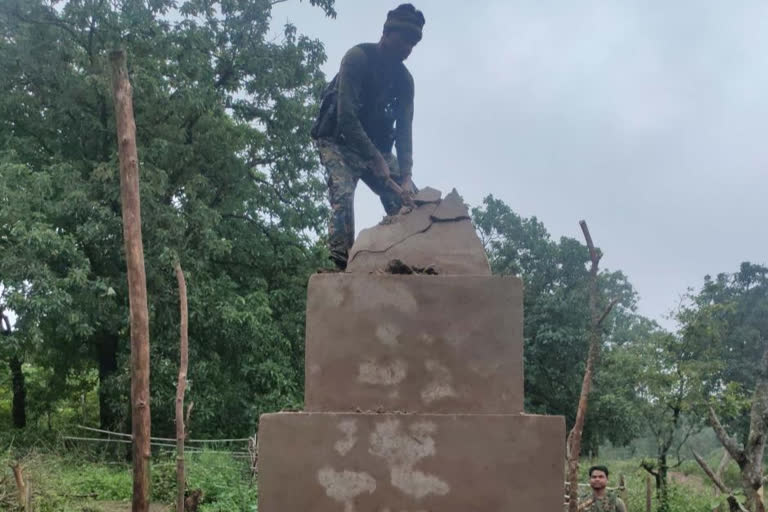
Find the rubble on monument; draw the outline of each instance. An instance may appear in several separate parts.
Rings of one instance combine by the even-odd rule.
[[[491,271],[483,246],[472,225],[467,207],[455,189],[442,200],[440,191],[427,187],[419,192],[414,199],[417,206],[409,213],[388,217],[378,225],[361,231],[350,252],[346,272],[357,273],[385,273],[390,261],[399,260],[409,267],[425,269],[430,268],[440,275],[470,274],[477,275],[490,275]]]

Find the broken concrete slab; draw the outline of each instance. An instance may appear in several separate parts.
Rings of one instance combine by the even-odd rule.
[[[304,413],[280,413],[262,415],[259,428],[259,512],[309,511],[316,512],[363,512],[438,511],[443,512],[535,510],[541,512],[562,512],[565,425],[562,417],[515,415],[419,415]]]
[[[409,225],[416,227],[428,226],[422,230],[402,230],[385,234],[384,231],[392,226],[378,226],[362,231],[350,253],[347,272],[356,273],[370,273],[383,271],[390,260],[399,259],[411,266],[424,268],[433,267],[439,275],[492,275],[485,251],[469,219],[445,222],[432,220],[428,207],[435,208],[436,205],[425,205],[404,216],[397,216],[404,218],[414,216]],[[390,245],[384,247],[383,239]]]
[[[418,207],[409,214],[387,217],[387,222],[361,231],[350,253],[350,262],[354,257],[355,249],[380,253],[384,253],[393,246],[428,229],[433,222],[430,217],[437,207],[437,203],[430,203]]]
[[[450,221],[464,219],[470,219],[470,217],[467,205],[463,201],[463,199],[454,188],[450,194],[440,201],[438,207],[432,215],[432,220],[443,221]]]
[[[414,197],[414,201],[417,205],[421,204],[432,203],[437,203],[441,202],[442,192],[436,189],[429,187],[425,187],[418,192]]]
[[[445,199],[440,200],[440,191],[427,187],[419,193],[424,200],[437,198],[437,202],[422,203],[409,213],[388,217],[379,225],[361,231],[350,252],[346,272],[357,273],[385,272],[388,263],[397,258],[408,266],[422,268],[433,268],[437,274],[457,274],[490,275],[491,271],[484,248],[471,223],[468,210],[461,197],[455,189]]]
[[[355,275],[343,274],[318,274],[311,277],[308,288],[306,335],[305,406],[308,411],[339,411],[374,410],[420,412],[517,413],[523,411],[523,352],[522,283],[519,278],[495,276]]]

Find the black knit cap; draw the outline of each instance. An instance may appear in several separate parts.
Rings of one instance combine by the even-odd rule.
[[[406,33],[414,37],[416,41],[420,41],[422,37],[422,29],[425,23],[425,19],[423,13],[415,8],[411,3],[400,4],[397,8],[388,12],[387,19],[384,25],[384,31],[398,31]]]

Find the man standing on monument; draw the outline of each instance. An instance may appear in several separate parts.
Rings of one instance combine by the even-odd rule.
[[[339,71],[324,92],[318,117],[312,129],[322,163],[325,167],[332,213],[329,224],[329,244],[331,258],[339,269],[345,269],[349,251],[354,243],[354,193],[358,180],[362,179],[379,197],[388,215],[396,215],[403,206],[412,207],[416,188],[412,181],[412,124],[414,108],[414,81],[404,63],[414,47],[421,39],[425,17],[412,4],[403,4],[388,13],[379,43],[361,43],[349,50],[343,58]],[[397,158],[391,153],[394,145],[397,151]]]
[[[589,484],[592,490],[592,496],[580,503],[578,508],[579,512],[626,512],[626,507],[622,500],[613,493],[608,493],[607,488],[609,471],[605,465],[596,465],[589,468]]]

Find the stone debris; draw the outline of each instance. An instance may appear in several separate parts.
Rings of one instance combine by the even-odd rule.
[[[419,194],[416,208],[409,212],[387,217],[378,225],[361,231],[350,252],[347,271],[353,273],[378,273],[401,274],[418,273],[448,275],[490,275],[491,271],[484,248],[472,225],[467,207],[455,189],[442,200],[440,191],[426,187]],[[403,264],[391,265],[392,260],[399,260]]]

